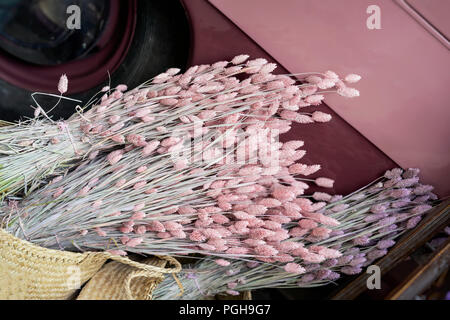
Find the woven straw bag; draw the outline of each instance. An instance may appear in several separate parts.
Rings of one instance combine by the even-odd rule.
[[[104,265],[83,288],[77,298],[77,300],[150,300],[152,296],[153,291],[164,278],[164,274],[157,272],[150,273],[135,267],[114,261]],[[154,258],[143,260],[143,263],[160,268],[163,268],[168,261]]]
[[[164,278],[165,275],[161,273],[153,275],[150,275],[134,267],[113,261],[104,265],[83,288],[77,298],[77,300],[150,300],[154,290]],[[204,298],[207,300],[251,300],[251,291],[246,291],[237,296],[219,295]],[[168,261],[164,260],[151,258],[143,261],[143,263],[149,264],[163,268]],[[181,296],[183,293],[183,288],[179,282]],[[175,279],[178,280],[174,274]]]
[[[107,287],[107,283],[102,284],[102,289],[97,286],[97,291],[106,295],[100,299],[124,299],[149,297],[152,290],[162,279],[163,274],[180,272],[181,266],[175,259],[168,257],[153,258],[142,263],[104,252],[96,252],[76,253],[43,248],[17,238],[3,230],[0,230],[0,299],[72,299],[79,288],[96,274],[108,259],[115,261],[106,265],[108,268],[102,270],[102,274],[107,275],[109,269],[127,270],[124,274],[124,278],[115,279],[113,285],[125,290],[120,293],[115,292]],[[86,291],[80,298],[94,297],[92,289],[99,284],[94,283],[85,287]],[[173,268],[164,268],[167,262],[173,264]],[[143,282],[132,279],[143,278]]]

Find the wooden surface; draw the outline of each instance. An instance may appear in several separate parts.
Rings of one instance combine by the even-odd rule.
[[[450,200],[446,200],[427,214],[423,221],[419,225],[418,227],[412,230],[400,238],[399,242],[392,248],[388,254],[375,263],[380,267],[381,275],[382,276],[391,270],[398,263],[404,259],[416,249],[426,243],[433,235],[441,230],[446,226],[450,224]],[[366,281],[370,275],[365,273],[363,273],[338,292],[331,298],[334,300],[347,300],[354,299],[357,297],[367,289]]]
[[[386,298],[388,300],[408,300],[412,299],[428,288],[449,266],[450,260],[450,238],[448,238],[446,244],[438,251],[434,255],[425,265],[419,267],[402,283],[393,290]]]

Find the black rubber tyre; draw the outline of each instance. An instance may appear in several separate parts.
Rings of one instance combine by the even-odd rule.
[[[181,69],[185,69],[189,54],[189,48],[190,38],[188,21],[181,3],[177,0],[138,0],[136,28],[130,49],[122,64],[111,76],[111,85],[126,84],[130,88],[134,87],[171,67],[177,67]],[[8,83],[0,78],[0,120],[15,121],[29,117],[33,117],[33,109],[29,106],[34,104],[30,96],[31,92]],[[75,102],[62,101],[51,114],[53,119],[67,118],[74,113]],[[86,102],[104,86],[108,84],[108,79],[105,82],[87,91],[69,96]],[[52,107],[57,99],[38,96],[38,101],[44,109]]]

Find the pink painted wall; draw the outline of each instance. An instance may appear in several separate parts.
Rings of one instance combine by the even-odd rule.
[[[421,167],[424,182],[435,185],[437,193],[442,196],[450,194],[450,53],[446,46],[414,19],[393,0],[340,0],[283,0],[279,1],[263,0],[234,1],[230,0],[209,0],[213,4],[286,68],[292,72],[319,71],[331,69],[341,74],[353,72],[362,75],[364,79],[356,86],[361,92],[361,97],[349,100],[330,96],[327,100],[329,106],[391,158],[404,167]],[[366,26],[366,7],[376,3],[381,9],[381,30],[369,30]],[[440,30],[448,30],[450,19],[444,20],[431,8]],[[419,0],[414,0],[415,9],[421,10]],[[361,163],[361,166],[370,166],[370,163]]]

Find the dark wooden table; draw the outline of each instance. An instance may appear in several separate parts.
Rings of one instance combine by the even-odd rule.
[[[400,263],[406,259],[415,251],[424,245],[437,234],[450,224],[450,200],[446,200],[438,206],[433,209],[416,228],[405,234],[395,246],[390,250],[388,254],[376,262],[375,264],[380,267],[381,277],[385,275]],[[448,269],[450,258],[450,247],[448,238],[446,244],[429,257],[427,262],[415,269],[403,278],[404,280],[387,294],[383,299],[411,299],[429,286],[437,277]],[[344,300],[355,299],[368,290],[367,285],[367,280],[370,274],[362,273],[349,283],[333,294],[331,298],[335,300]]]

